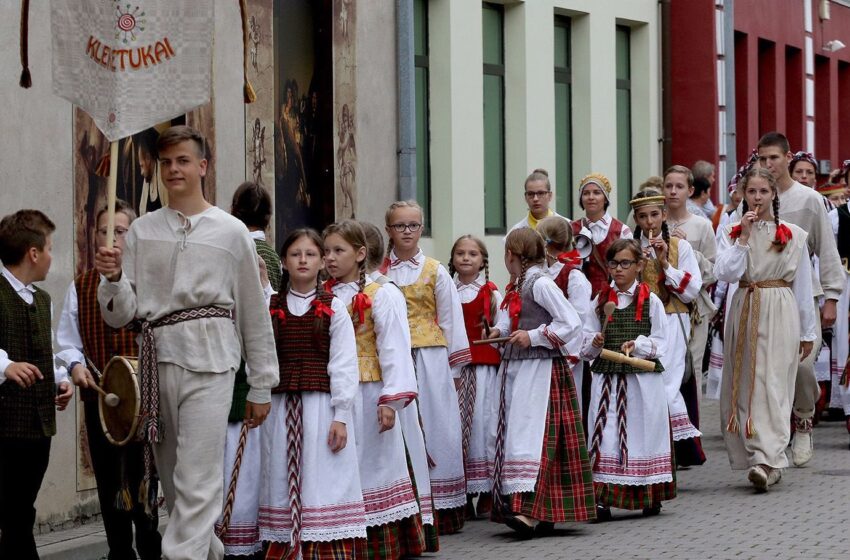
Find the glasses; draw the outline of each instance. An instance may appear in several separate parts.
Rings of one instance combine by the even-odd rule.
[[[619,267],[623,270],[627,270],[638,261],[625,259],[619,261],[615,260],[611,260],[607,261],[607,265],[609,269],[614,270]]]
[[[543,198],[552,192],[548,190],[544,190],[542,191],[526,191],[524,196],[528,199],[532,199]]]
[[[417,223],[408,223],[410,224],[397,223],[388,225],[395,231],[399,233],[403,233],[405,231],[409,231],[412,233],[419,231],[423,224]]]
[[[123,238],[127,233],[129,229],[121,228],[114,228],[114,234],[116,238]],[[107,228],[100,228],[96,231],[101,235],[106,236],[108,232]]]

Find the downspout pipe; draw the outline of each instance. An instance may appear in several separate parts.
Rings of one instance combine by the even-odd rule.
[[[671,0],[660,0],[661,16],[661,40],[662,68],[661,72],[662,80],[662,136],[661,140],[662,164],[661,169],[665,169],[671,165],[672,161],[672,78],[671,55]]]
[[[727,177],[723,178],[727,184],[738,168],[737,161],[736,104],[735,77],[735,35],[734,20],[735,0],[725,0],[724,11],[725,62],[726,132],[726,171]]]
[[[413,0],[396,0],[396,4],[397,92],[398,142],[397,148],[398,166],[398,200],[416,199],[416,132],[414,50],[414,11]]]

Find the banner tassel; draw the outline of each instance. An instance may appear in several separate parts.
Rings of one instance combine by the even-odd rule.
[[[250,104],[257,100],[256,93],[248,78],[248,58],[249,30],[248,23],[247,0],[239,0],[240,10],[242,25],[243,47],[243,95],[245,104]]]
[[[29,0],[22,0],[21,9],[20,38],[20,54],[22,70],[19,85],[23,88],[29,88],[33,85],[30,71],[28,64],[28,27],[29,5]]]

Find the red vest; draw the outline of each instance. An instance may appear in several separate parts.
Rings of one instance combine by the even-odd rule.
[[[606,286],[611,282],[606,263],[606,253],[610,245],[618,239],[620,239],[623,227],[623,223],[613,217],[606,237],[600,244],[593,244],[593,252],[584,260],[583,269],[586,276],[592,287],[591,300]],[[573,232],[574,236],[578,234],[585,220],[574,220],[572,223]]]
[[[301,317],[291,314],[286,303],[286,292],[272,295],[270,307],[280,370],[280,382],[271,393],[314,391],[330,393],[330,380],[327,369],[330,356],[330,317],[324,316],[322,327],[317,334],[314,328],[315,314],[312,307]],[[330,308],[334,296],[325,292],[319,292],[316,298]],[[282,310],[284,318],[279,315]]]
[[[486,291],[482,287],[475,299],[467,303],[462,304],[465,327],[468,339],[470,343],[471,360],[471,364],[476,365],[499,365],[501,361],[501,356],[498,350],[490,345],[472,345],[471,343],[481,339],[481,332],[483,328],[486,298],[485,295]],[[495,320],[494,316],[491,320]]]
[[[565,264],[554,281],[559,287],[566,298],[569,299],[569,279],[570,273],[574,270],[580,269],[580,265],[569,264]]]
[[[137,333],[125,328],[116,329],[111,327],[103,320],[97,298],[97,289],[100,282],[100,277],[96,270],[91,270],[82,274],[75,279],[75,286],[78,298],[78,325],[83,345],[83,353],[102,372],[110,360],[115,356],[128,356],[137,357],[139,352],[136,342]],[[97,393],[92,389],[83,389],[80,396],[83,401],[97,401]]]

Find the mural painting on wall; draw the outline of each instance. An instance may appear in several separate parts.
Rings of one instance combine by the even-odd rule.
[[[215,181],[213,104],[210,103],[186,115],[158,125],[119,141],[119,153],[117,187],[117,197],[130,203],[139,216],[167,205],[167,192],[160,180],[156,144],[159,134],[171,125],[186,124],[198,128],[208,139],[207,156],[211,163],[204,181],[204,194],[208,201],[215,204]],[[108,169],[108,160],[103,159],[109,152],[109,143],[85,111],[74,108],[74,210],[76,274],[81,273],[94,267],[96,215],[105,206]],[[96,487],[88,451],[82,405],[78,401],[77,436],[77,491],[87,490]]]
[[[334,0],[334,30],[333,35],[334,57],[334,112],[336,116],[334,135],[335,161],[335,215],[337,219],[355,217],[357,164],[355,110],[356,104],[356,3],[352,0]]]
[[[273,6],[274,0],[249,0],[248,5],[249,20],[248,25],[249,62],[248,67],[248,78],[257,93],[257,101],[246,106],[246,178],[267,188],[274,204],[275,184],[274,132],[275,128],[275,88]],[[274,227],[267,232],[268,240],[274,244]]]
[[[281,0],[276,3],[274,59],[277,70],[274,141],[275,213],[276,238],[281,241],[290,229],[308,226],[320,229],[334,220],[333,61],[331,32],[333,24],[331,0]],[[249,138],[249,146],[255,145],[254,138],[259,138],[254,153],[262,153],[259,146],[265,143],[264,123],[261,116],[258,124],[254,118]],[[261,35],[258,51],[258,64],[262,69],[264,44]],[[263,160],[260,156],[252,165]]]

